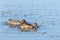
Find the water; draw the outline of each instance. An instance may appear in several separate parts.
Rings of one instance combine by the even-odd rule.
[[[0,0],[0,40],[60,40],[60,0],[48,0],[50,1],[46,0]],[[26,21],[32,23],[34,22],[37,22],[39,26],[38,31],[36,32],[21,32],[20,29],[16,28],[9,28],[7,24],[7,21],[10,19],[15,19],[20,20],[24,19],[28,20]]]

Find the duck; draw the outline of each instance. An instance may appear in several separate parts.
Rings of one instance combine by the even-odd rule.
[[[37,30],[37,28],[38,26],[36,22],[31,24],[27,23],[27,21],[25,19],[21,20],[17,20],[9,19],[8,23],[9,27],[16,28],[14,27],[18,27],[22,32],[32,31],[36,32]]]
[[[37,29],[37,23],[32,23],[34,24],[21,24],[19,27],[22,32],[33,31],[35,31],[36,33]]]
[[[9,27],[15,27],[20,25],[20,23],[21,25],[20,20],[17,20],[9,19],[8,23]]]

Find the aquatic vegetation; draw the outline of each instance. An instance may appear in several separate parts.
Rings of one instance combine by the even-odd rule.
[[[50,35],[51,38],[59,38],[60,36],[58,35]]]
[[[4,13],[2,13],[2,16],[4,16]]]
[[[12,13],[9,11],[7,11],[7,14],[11,15]]]
[[[52,35],[49,37],[54,38],[54,36]]]
[[[43,32],[40,34],[46,34],[48,32]]]
[[[6,11],[2,11],[2,16],[4,16],[5,12]]]
[[[51,25],[56,25],[56,23],[57,22],[53,21],[52,20]]]
[[[26,15],[25,13],[24,17],[28,16]]]
[[[7,14],[11,15],[11,12],[9,11],[2,11],[2,15],[3,17],[6,13]]]
[[[13,14],[17,17],[19,15],[17,14]]]

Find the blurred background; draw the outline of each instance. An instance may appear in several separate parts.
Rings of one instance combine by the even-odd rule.
[[[0,0],[0,40],[60,40],[60,0]],[[21,32],[20,29],[16,28],[9,28],[7,24],[7,21],[10,19],[15,19],[20,20],[24,19],[28,21],[27,22],[31,23],[36,22],[38,23],[39,27],[37,32],[31,32],[33,31],[29,32]]]

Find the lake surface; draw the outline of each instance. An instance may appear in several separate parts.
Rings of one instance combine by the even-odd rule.
[[[0,0],[0,40],[60,40],[60,0]],[[28,32],[21,32],[20,29],[16,28],[9,28],[8,24],[7,26],[7,21],[10,19],[15,19],[20,20],[24,19],[28,21],[27,22],[31,23],[36,22],[38,23],[39,27],[37,32],[30,31]]]

